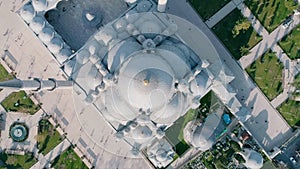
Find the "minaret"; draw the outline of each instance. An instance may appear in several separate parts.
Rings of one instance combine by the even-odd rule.
[[[47,90],[51,91],[55,89],[68,88],[72,87],[73,86],[73,82],[71,81],[65,81],[57,80],[49,78],[48,80],[43,80],[36,78],[32,79],[34,80],[25,80],[15,79],[7,81],[1,82],[0,83],[0,88],[7,88],[15,90],[32,90],[34,91]]]
[[[158,0],[157,10],[160,12],[165,12],[165,10],[167,3],[168,0]]]

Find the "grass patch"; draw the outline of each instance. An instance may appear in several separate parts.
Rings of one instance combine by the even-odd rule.
[[[166,130],[166,136],[171,143],[171,144],[175,146],[175,150],[178,155],[180,156],[184,154],[190,147],[184,140],[183,134],[183,130],[187,123],[195,119],[196,117],[196,115],[194,111],[193,110],[189,110],[186,114],[187,115],[183,116],[176,120],[172,126]]]
[[[294,0],[267,0],[269,1],[263,0],[245,0],[245,4],[249,7],[252,12],[259,20],[268,31],[271,32],[286,19],[287,16],[292,13],[294,9],[297,9],[297,6]]]
[[[28,169],[36,163],[37,161],[32,154],[18,155],[9,155],[2,152],[0,154],[0,159],[4,164],[3,168],[2,165],[0,168],[11,169]]]
[[[39,121],[39,125],[37,138],[38,144],[39,153],[41,153],[44,155],[45,155],[51,151],[54,148],[62,141],[62,137],[61,136],[55,129],[51,123],[46,119],[43,119]]]
[[[288,124],[293,127],[295,126],[299,126],[300,128],[300,102],[292,99],[289,99],[281,105],[278,109],[278,110],[288,123]]]
[[[233,31],[235,27],[238,23],[239,21],[243,21],[248,22],[238,9],[233,10],[233,11],[217,24],[212,28],[215,33],[219,38],[232,54],[236,60],[238,60],[244,55],[249,54],[243,50],[248,50],[248,51],[260,41],[262,40],[262,37],[258,35],[256,31],[254,30],[252,26],[245,30],[241,30],[238,35],[234,36]]]
[[[3,81],[11,80],[15,77],[14,76],[8,73],[4,67],[0,64],[0,82]]]
[[[228,3],[231,1],[229,0],[188,0],[193,8],[197,11],[200,16],[205,20],[207,20]]]
[[[34,104],[33,102],[27,95],[24,91],[20,91],[18,92],[13,92],[2,101],[1,104],[3,106],[7,112],[11,111],[16,112],[20,112],[32,114],[36,113],[40,108],[39,106]]]
[[[295,59],[299,59],[300,57],[300,26],[296,27],[298,28],[293,29],[291,33],[282,38],[282,39],[279,43],[279,44],[287,55],[288,55],[290,59],[294,60]]]
[[[250,67],[246,68],[246,70],[250,76],[256,83],[266,96],[267,96],[269,100],[272,100],[277,96],[283,91],[282,84],[282,71],[284,67],[282,63],[279,60],[273,52],[267,51],[267,52],[250,65]]]
[[[57,157],[54,160],[51,165],[54,169],[88,169],[87,167],[78,156],[71,147]]]
[[[296,126],[300,127],[300,101],[296,101],[295,99],[300,97],[300,94],[298,93],[294,93],[292,96],[278,107],[278,110],[288,123],[289,125],[293,127]],[[300,87],[300,74],[298,74],[295,78],[293,84],[299,91]]]

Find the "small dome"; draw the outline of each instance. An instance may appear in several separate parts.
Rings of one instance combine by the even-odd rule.
[[[126,28],[127,24],[128,24],[124,18],[117,20],[115,24],[114,25],[115,29],[119,32],[124,31]]]
[[[137,7],[137,11],[140,12],[147,12],[151,9],[152,5],[152,3],[147,0],[145,0],[143,1],[139,3],[138,3]]]
[[[244,157],[246,162],[244,164],[246,167],[254,169],[258,169],[262,167],[263,165],[263,158],[261,154],[253,150],[249,149],[244,149],[242,153],[243,157]]]
[[[61,64],[66,61],[69,57],[69,55],[70,57],[72,53],[70,49],[66,48],[64,48],[61,50],[60,51],[56,56],[57,61]]]
[[[146,139],[151,137],[152,136],[152,132],[150,128],[147,126],[139,126],[135,128],[132,132],[133,137],[139,139]]]
[[[35,12],[33,6],[29,4],[25,5],[24,5],[20,12],[21,17],[28,23],[31,22],[31,21],[34,17],[35,16]]]
[[[54,37],[47,46],[51,53],[52,52],[54,54],[58,54],[62,48],[63,46],[63,42],[60,38],[56,37]]]
[[[157,161],[162,162],[166,161],[168,158],[167,159],[168,156],[167,151],[165,149],[161,148],[159,149],[158,149],[156,153],[156,157]]]
[[[109,45],[108,44],[112,39],[116,38],[116,32],[111,28],[106,28],[104,29],[99,33],[95,36],[95,39],[99,40],[97,41],[102,40],[105,45]]]
[[[65,70],[66,74],[70,76],[72,72],[73,68],[74,64],[75,66],[75,61],[74,60],[70,60],[70,61],[66,63],[64,67],[64,72]]]
[[[100,47],[100,44],[95,40],[94,40],[89,43],[88,44],[88,49],[91,55],[97,54],[98,51]]]
[[[84,63],[88,62],[88,60],[90,56],[90,54],[88,50],[84,49],[80,51],[79,51],[76,57],[76,61],[81,64],[86,64]]]
[[[134,3],[138,0],[123,0],[127,3]]]
[[[40,16],[37,16],[33,18],[30,24],[30,28],[36,33],[38,34],[42,31],[45,26],[45,22],[46,23],[44,18]]]
[[[32,0],[32,4],[35,10],[39,12],[40,11],[45,11],[47,9],[48,5],[48,4],[47,0]]]
[[[38,35],[42,42],[46,43],[46,44],[51,41],[51,40],[54,36],[55,33],[53,29],[49,27],[44,27],[43,30],[38,34],[40,35]]]

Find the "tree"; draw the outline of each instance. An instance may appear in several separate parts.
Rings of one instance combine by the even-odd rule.
[[[248,20],[247,18],[242,18],[243,19],[239,19],[237,22],[236,20],[236,23],[232,31],[232,32],[234,38],[239,35],[239,34],[241,30],[245,31],[249,29],[251,25],[251,24]]]
[[[241,56],[244,56],[250,53],[249,47],[247,46],[242,46],[240,49]]]

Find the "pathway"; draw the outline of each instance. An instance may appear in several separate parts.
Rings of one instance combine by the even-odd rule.
[[[211,28],[215,25],[225,17],[231,12],[245,0],[232,0],[223,7],[211,17],[205,22],[206,25],[210,28]]]

